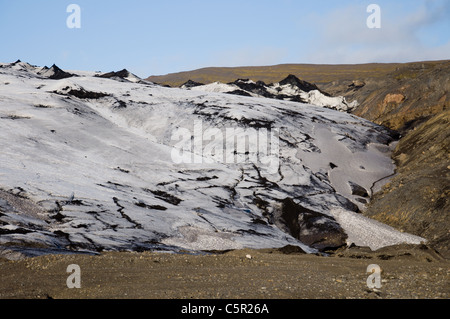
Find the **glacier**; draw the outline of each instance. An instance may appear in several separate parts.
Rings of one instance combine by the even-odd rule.
[[[298,102],[160,86],[140,79],[125,70],[106,74],[84,71],[63,71],[56,67],[43,68],[18,61],[14,63],[0,63],[0,251],[28,256],[44,253],[97,253],[110,250],[129,251],[155,250],[174,251],[203,251],[248,248],[269,248],[296,245],[308,253],[322,252],[352,243],[374,249],[400,243],[419,243],[425,240],[378,223],[360,214],[372,195],[372,185],[396,172],[390,153],[396,141],[395,134],[385,128],[345,112]],[[177,162],[172,155],[180,141],[173,138],[176,131],[195,132],[195,122],[202,122],[200,137],[209,130],[218,133],[233,132],[232,141],[246,139],[244,150],[224,146],[224,140],[207,137],[199,149],[188,143],[184,149],[185,155],[194,160]],[[253,147],[254,139],[239,134],[250,130],[261,132],[277,131],[276,169],[259,161],[264,152],[260,147]],[[217,161],[205,157],[206,148],[221,150],[236,161]]]

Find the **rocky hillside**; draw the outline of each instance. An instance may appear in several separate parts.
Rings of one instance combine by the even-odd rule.
[[[352,113],[376,123],[398,131],[402,137],[393,154],[397,167],[397,175],[374,198],[364,214],[402,230],[427,238],[433,247],[446,257],[450,257],[450,236],[449,232],[450,214],[449,200],[450,194],[450,158],[449,154],[450,128],[449,94],[450,84],[450,60],[433,63],[416,63],[402,65],[382,78],[373,77],[335,81],[321,86],[327,93],[341,95],[350,101],[357,100],[359,105]]]
[[[375,195],[371,204],[365,214],[380,221],[384,222],[404,231],[413,233],[424,237],[430,240],[430,244],[446,257],[450,257],[450,236],[449,232],[450,210],[449,200],[450,196],[450,110],[446,109],[416,128],[408,132],[405,137],[401,139],[394,153],[394,158],[397,164],[397,175],[385,186],[381,192]]]
[[[450,190],[450,152],[450,113],[449,109],[450,101],[449,91],[450,87],[450,60],[437,63],[407,64],[400,67],[383,78],[372,78],[337,81],[322,86],[322,89],[332,94],[339,94],[350,100],[357,100],[360,104],[352,113],[381,125],[399,131],[402,137],[394,152],[393,157],[397,165],[397,175],[374,197],[365,214],[371,217],[401,229],[429,239],[432,245],[444,255],[450,258],[450,236],[449,232],[450,210],[449,204]]]
[[[432,63],[416,63],[406,64],[396,68],[393,72],[387,73],[383,78],[377,77],[357,78],[345,80],[340,80],[321,85],[321,89],[332,95],[342,95],[350,101],[357,100],[360,106],[352,112],[354,114],[363,117],[376,123],[405,133],[426,120],[448,108],[450,104],[450,97],[448,93],[450,86],[450,60]]]

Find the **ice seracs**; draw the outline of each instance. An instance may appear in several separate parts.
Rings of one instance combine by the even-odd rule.
[[[101,74],[96,76],[103,78],[112,78],[118,80],[124,80],[135,83],[142,81],[143,80],[126,69],[123,69],[119,71],[113,71],[106,73]]]
[[[388,228],[382,228],[382,236],[366,236],[373,223],[357,214],[364,206],[360,199],[370,200],[361,192],[355,192],[351,185],[358,185],[370,194],[370,186],[376,181],[393,173],[394,166],[390,158],[390,148],[396,137],[389,130],[347,113],[293,101],[163,87],[146,82],[124,80],[130,76],[98,77],[98,73],[71,71],[75,76],[62,79],[53,79],[37,74],[42,68],[17,63],[0,66],[0,247],[27,255],[54,252],[99,252],[107,250],[135,250],[158,249],[175,251],[180,249],[207,250],[277,247],[294,245],[307,252],[326,251],[350,241],[374,247],[400,242],[417,243],[423,239]],[[184,132],[192,132],[191,148],[185,149],[186,155],[201,159],[221,147],[231,161],[212,161],[206,160],[175,163],[171,153],[180,141],[172,139],[175,131],[185,128]],[[268,151],[258,147],[250,132],[267,133],[276,129],[279,142],[277,169],[264,165],[263,156]],[[209,132],[220,132],[234,145],[224,145]],[[245,141],[246,149],[234,147],[238,140]],[[259,85],[248,82],[235,85],[241,90],[244,85]],[[198,121],[202,123],[200,130],[195,125]]]
[[[300,102],[338,110],[338,111],[349,112],[358,106],[358,101],[347,102],[345,98],[341,96],[333,97],[319,89],[316,85],[299,79],[295,75],[290,75],[283,80],[277,83],[271,84],[266,84],[261,81],[255,82],[248,79],[239,79],[231,83],[226,83],[215,82],[208,84],[203,84],[190,80],[181,86],[181,88],[191,90],[209,92],[217,92],[234,94],[243,96],[256,97],[265,97],[275,99]]]

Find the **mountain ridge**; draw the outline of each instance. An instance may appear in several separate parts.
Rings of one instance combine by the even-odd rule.
[[[147,80],[160,84],[175,87],[180,86],[190,79],[194,81],[206,84],[218,81],[224,83],[228,83],[240,78],[249,79],[256,81],[260,80],[269,83],[279,82],[290,74],[306,81],[318,84],[327,83],[339,80],[346,80],[364,77],[382,77],[400,67],[410,65],[419,65],[423,63],[431,65],[438,64],[447,60],[439,60],[435,61],[412,62],[402,63],[375,63],[353,64],[281,64],[269,66],[212,67],[207,67],[189,71],[176,72],[164,75],[150,75]]]

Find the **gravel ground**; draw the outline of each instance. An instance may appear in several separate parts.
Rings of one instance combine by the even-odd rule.
[[[447,299],[450,295],[449,277],[450,273],[449,262],[426,247],[409,246],[374,252],[359,248],[347,249],[336,253],[330,257],[284,252],[275,249],[257,250],[241,250],[201,255],[148,252],[139,253],[127,252],[111,252],[96,256],[80,255],[52,255],[23,259],[18,261],[0,260],[0,299],[15,298],[35,299],[44,298],[67,299],[113,298],[124,299],[313,299],[427,299],[434,298]],[[367,288],[367,266],[377,264],[381,269],[381,288]],[[73,274],[67,272],[67,267],[73,263],[80,267],[80,288],[68,288],[66,279]]]

